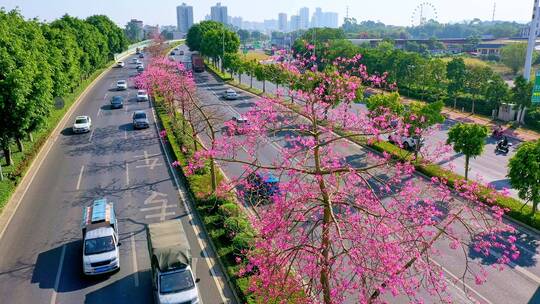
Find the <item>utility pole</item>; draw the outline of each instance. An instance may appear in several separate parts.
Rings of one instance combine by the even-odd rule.
[[[495,18],[496,6],[496,2],[494,1],[492,16],[492,22],[494,22]]]
[[[532,66],[532,58],[536,43],[538,24],[539,26],[540,17],[539,4],[539,0],[534,0],[533,14],[529,30],[528,44],[525,63],[524,72],[523,77],[528,81],[530,81],[530,78]],[[523,107],[518,113],[518,122],[523,123],[525,115],[526,107]]]
[[[221,67],[221,71],[222,73],[224,72],[224,68],[223,61],[224,63],[225,46],[225,28],[224,26],[222,33],[222,50]]]

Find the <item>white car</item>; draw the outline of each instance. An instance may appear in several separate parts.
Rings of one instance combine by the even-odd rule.
[[[389,137],[389,142],[392,143],[400,145],[405,149],[408,150],[418,150],[424,145],[424,139],[422,138],[419,139],[417,136],[400,136],[396,134],[391,134]],[[417,148],[417,143],[418,145],[418,149]]]
[[[127,90],[127,81],[125,80],[118,80],[117,83],[117,87],[116,85],[117,90]]]
[[[224,98],[228,100],[236,100],[238,97],[238,95],[235,91],[231,89],[227,89],[224,94]]]
[[[85,133],[90,131],[91,127],[91,118],[88,116],[77,116],[75,120],[75,122],[72,128],[74,134],[75,133]]]
[[[133,58],[132,61],[132,63],[136,64],[140,63],[139,59],[135,58]]]
[[[137,95],[137,101],[148,101],[149,99],[148,94],[146,90],[138,90]]]
[[[120,68],[125,66],[125,63],[122,61],[118,61],[116,65],[116,66]]]

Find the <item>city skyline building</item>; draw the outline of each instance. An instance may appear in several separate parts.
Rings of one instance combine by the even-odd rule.
[[[211,7],[211,12],[210,16],[211,20],[225,24],[228,24],[228,15],[227,6],[222,6],[220,1],[216,5]]]
[[[310,24],[309,13],[309,8],[307,7],[303,7],[299,9],[300,23],[300,28],[303,29],[308,29]]]
[[[190,30],[189,29],[193,24],[193,7],[191,6],[186,5],[186,3],[182,3],[182,5],[176,7],[177,13],[177,30],[182,33],[186,33]]]
[[[288,29],[288,21],[287,14],[285,13],[279,13],[278,16],[278,30],[284,32],[286,32]]]
[[[301,29],[301,23],[300,21],[301,19],[299,15],[292,15],[290,18],[290,25],[289,30],[292,31],[296,31],[300,29]]]

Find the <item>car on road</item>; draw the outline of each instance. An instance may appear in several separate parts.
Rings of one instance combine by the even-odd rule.
[[[176,52],[175,51],[171,51],[170,55],[174,56],[175,54],[176,56]]]
[[[400,145],[405,149],[415,151],[420,149],[424,144],[424,139],[417,136],[416,135],[412,136],[407,136],[395,134],[390,134],[388,142]]]
[[[133,58],[132,61],[133,64],[139,64],[140,63],[139,59],[135,58]]]
[[[236,100],[238,98],[238,94],[234,90],[230,89],[227,89],[224,93],[224,95],[223,95],[226,100]]]
[[[120,68],[125,66],[125,63],[122,61],[118,61],[116,65],[116,67]]]
[[[124,98],[125,97],[119,96],[113,96],[110,101],[111,109],[116,109],[123,108]]]
[[[138,57],[140,58],[144,58],[144,54],[142,53],[140,53]]]
[[[137,93],[137,101],[148,101],[149,99],[148,94],[146,90],[138,90]]]
[[[93,202],[91,206],[83,208],[83,213],[81,226],[83,239],[82,240],[83,246],[82,251],[83,273],[86,275],[98,275],[115,271],[120,269],[120,263],[118,225],[114,210],[114,204],[104,199],[98,199]]]
[[[91,122],[91,118],[88,116],[78,116],[75,118],[75,122],[72,128],[73,133],[85,133],[90,131],[92,123]]]
[[[245,133],[244,127],[248,124],[248,120],[246,117],[239,115],[234,115],[231,120],[236,124],[234,135],[241,135]]]
[[[135,129],[149,128],[149,121],[146,112],[142,111],[135,111],[132,117],[134,130]]]
[[[144,72],[144,66],[141,64],[137,66],[137,68],[136,66],[137,72],[141,73]]]
[[[269,199],[274,195],[279,194],[279,180],[276,176],[271,173],[267,172],[261,172],[257,171],[252,173],[248,175],[246,180],[247,184],[246,187],[247,193],[251,198],[260,199]]]
[[[118,80],[116,86],[117,90],[127,90],[127,81],[125,80]]]
[[[182,50],[180,50],[179,53],[179,55],[183,56],[184,55],[184,51]]]

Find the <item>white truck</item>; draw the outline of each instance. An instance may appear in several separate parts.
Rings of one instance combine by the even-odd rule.
[[[115,215],[113,202],[109,202],[105,199],[94,200],[92,205],[83,209],[82,223],[81,225],[83,241],[83,250],[82,254],[83,266],[83,271],[85,275],[97,275],[112,272],[120,269],[119,253],[118,224],[117,219]]]
[[[148,247],[151,260],[152,284],[154,292],[154,299],[156,304],[169,303],[186,303],[195,304],[200,303],[198,289],[196,285],[200,279],[195,280],[191,268],[191,264],[192,260],[190,247],[188,242],[180,220],[170,220],[160,223],[150,224],[146,226]]]

